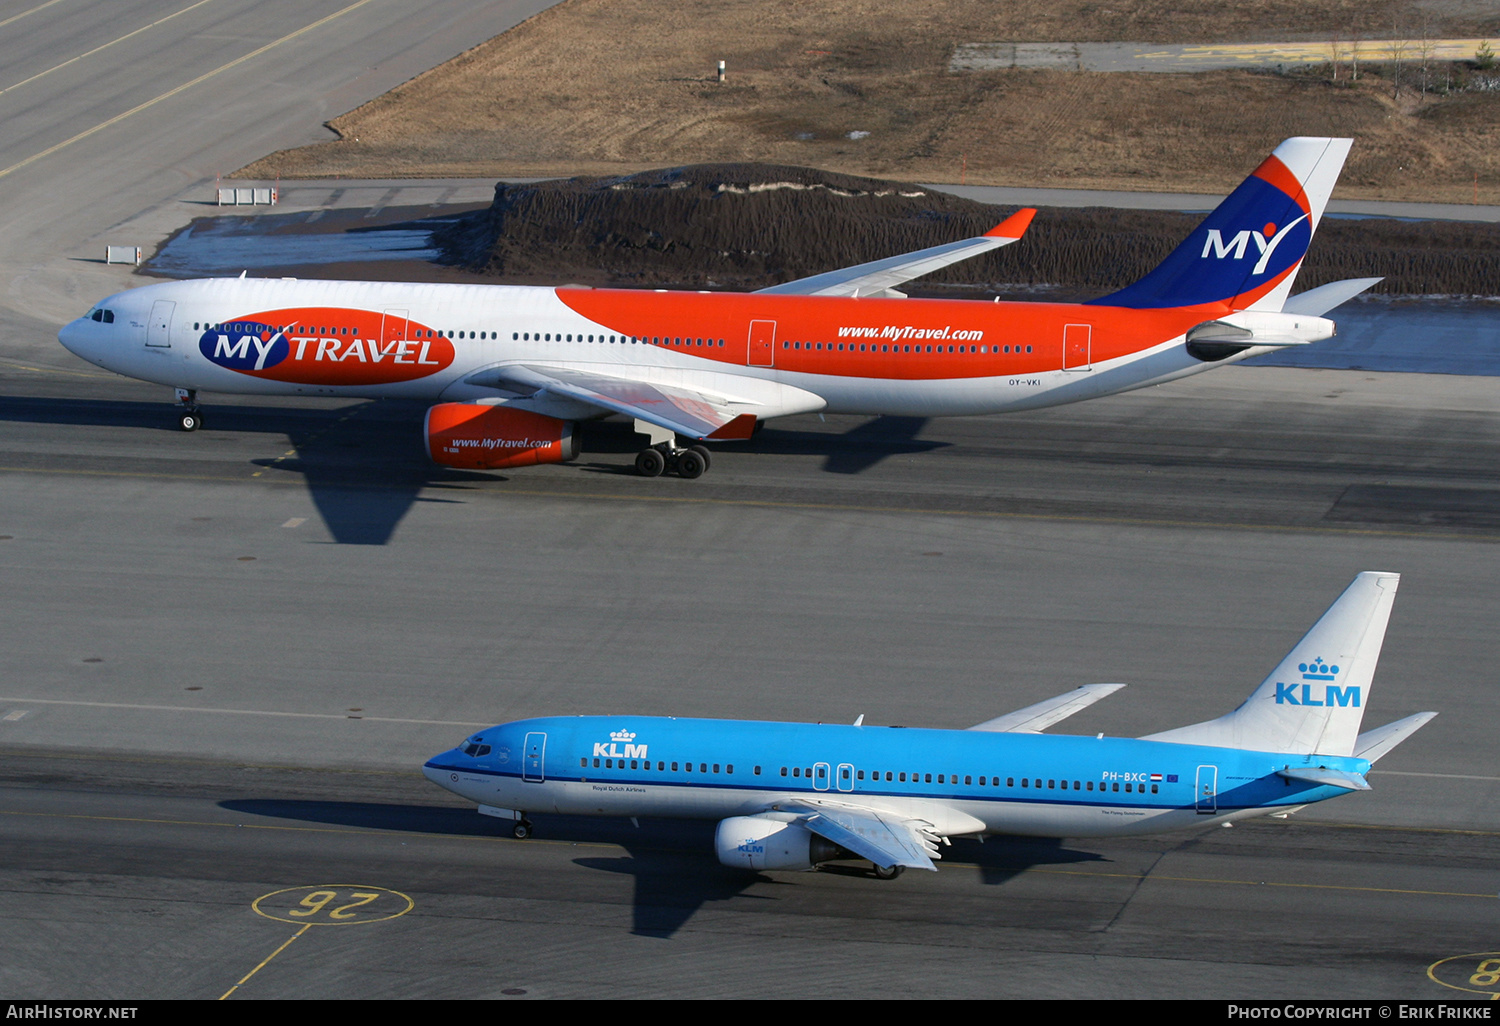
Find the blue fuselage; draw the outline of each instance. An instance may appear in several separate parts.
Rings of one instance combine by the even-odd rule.
[[[1364,759],[1282,754],[1128,739],[886,727],[621,716],[617,717],[552,717],[512,722],[479,732],[459,747],[432,758],[424,768],[429,780],[482,805],[520,811],[593,815],[713,818],[755,814],[790,796],[843,800],[931,821],[941,833],[1070,836],[1143,833],[1283,811],[1345,793],[1341,788],[1288,779],[1277,771],[1313,765],[1363,774],[1370,764]]]

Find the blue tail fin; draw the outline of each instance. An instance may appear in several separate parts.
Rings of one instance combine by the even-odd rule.
[[[1139,309],[1226,304],[1231,308],[1281,311],[1351,145],[1350,139],[1299,137],[1286,140],[1177,247],[1163,262],[1136,283],[1092,303]]]

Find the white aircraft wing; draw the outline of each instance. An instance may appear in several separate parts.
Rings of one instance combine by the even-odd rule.
[[[983,235],[819,274],[759,290],[759,294],[835,296],[851,297],[900,294],[887,292],[895,286],[955,263],[1015,242],[1021,238],[1036,213],[1035,209],[1027,208],[1019,211]]]
[[[707,389],[702,390],[567,366],[515,364],[485,372],[485,380],[513,384],[529,389],[540,389],[612,412],[624,414],[696,439],[729,440],[749,438],[758,418],[820,408],[825,404],[821,397],[778,383],[758,383],[758,388],[776,388],[778,404],[774,406],[751,398],[730,396]]]
[[[801,814],[800,823],[814,833],[879,866],[899,866],[937,871],[932,859],[940,857],[936,836],[931,824],[854,804],[809,798],[796,797],[775,803],[773,809]]]
[[[1037,733],[1127,686],[1117,683],[1083,685],[1072,691],[975,725],[967,729],[975,731]]]

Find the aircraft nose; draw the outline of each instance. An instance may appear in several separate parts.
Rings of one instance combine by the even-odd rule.
[[[443,756],[439,755],[428,761],[423,768],[424,775],[430,781],[446,788],[450,782],[450,771],[438,765]]]
[[[87,330],[85,326],[87,322],[85,318],[79,318],[61,327],[58,336],[58,341],[69,351],[85,359],[91,359],[85,341]]]

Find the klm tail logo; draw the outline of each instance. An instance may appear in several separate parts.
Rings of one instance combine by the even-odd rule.
[[[1336,665],[1329,666],[1319,657],[1311,663],[1300,663],[1298,667],[1304,682],[1300,685],[1276,682],[1275,704],[1311,707],[1346,707],[1359,708],[1361,704],[1360,688],[1356,686],[1341,687],[1331,683],[1325,684],[1321,689],[1321,699],[1314,697],[1317,686],[1307,681],[1335,681],[1340,668]]]
[[[1276,224],[1268,223],[1259,231],[1247,229],[1238,232],[1225,241],[1219,229],[1209,228],[1201,258],[1223,259],[1230,256],[1237,261],[1244,258],[1251,240],[1255,242],[1259,258],[1251,274],[1258,275],[1263,274],[1277,247],[1286,237],[1290,231],[1310,215],[1305,214],[1277,230]]]

